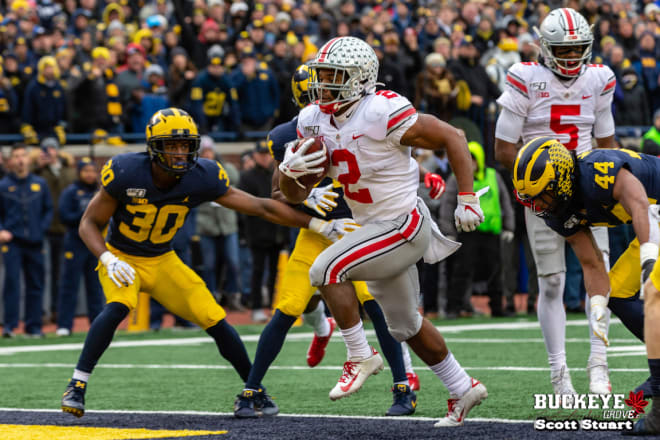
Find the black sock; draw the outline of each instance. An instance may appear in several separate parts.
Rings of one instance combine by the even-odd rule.
[[[660,359],[648,359],[648,363],[651,375],[650,380],[651,389],[654,396],[660,397]]]
[[[246,381],[251,369],[251,364],[245,347],[243,343],[235,329],[223,319],[213,326],[205,330],[215,341],[221,355],[231,363],[243,381]]]
[[[630,298],[621,298],[609,297],[608,308],[619,318],[629,331],[644,343],[644,305],[637,295]]]
[[[296,317],[288,316],[277,309],[275,313],[263,330],[259,340],[255,357],[255,361],[245,385],[246,388],[255,389],[259,389],[260,384],[268,369],[279,353],[284,342],[286,335],[293,324],[296,320]]]
[[[100,358],[109,345],[114,335],[115,330],[121,322],[129,313],[129,308],[121,303],[111,302],[105,306],[101,313],[95,318],[86,337],[82,351],[77,364],[76,369],[87,373],[91,373]]]
[[[407,378],[402,353],[401,344],[392,337],[388,330],[386,321],[381,308],[375,300],[369,300],[362,304],[364,309],[369,316],[373,324],[382,352],[386,358],[391,369],[394,383],[407,381]]]

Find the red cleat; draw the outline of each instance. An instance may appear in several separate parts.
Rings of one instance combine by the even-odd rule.
[[[327,318],[330,326],[330,332],[327,336],[323,337],[317,336],[315,333],[312,343],[311,343],[307,353],[307,362],[310,367],[314,367],[320,363],[323,359],[325,354],[325,350],[328,344],[333,332],[336,327],[336,323],[334,319],[330,317],[331,318]]]
[[[409,385],[412,391],[416,391],[420,390],[420,385],[419,376],[415,373],[406,373],[409,383]]]

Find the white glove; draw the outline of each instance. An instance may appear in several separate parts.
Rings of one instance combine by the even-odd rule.
[[[127,263],[119,259],[109,251],[106,251],[98,258],[105,267],[110,278],[118,288],[133,284],[135,277],[135,270]]]
[[[501,232],[501,238],[505,243],[509,243],[513,241],[515,235],[513,231],[509,231],[505,230]]]
[[[327,216],[327,212],[331,211],[337,206],[337,202],[333,201],[340,195],[332,190],[333,185],[332,183],[326,186],[313,188],[307,198],[303,203],[307,207],[314,210],[323,217]]]
[[[595,295],[590,298],[590,321],[593,333],[596,336],[604,342],[606,346],[609,346],[607,322],[607,311],[608,297],[601,295]]]
[[[659,254],[659,249],[657,245],[647,241],[640,246],[640,259],[641,269],[640,292],[640,299],[644,299],[644,285],[648,279],[652,271]]]
[[[454,215],[456,228],[458,232],[470,232],[475,230],[484,220],[484,215],[479,203],[479,197],[487,192],[488,186],[477,193],[459,193],[457,197],[458,203]]]
[[[284,158],[279,167],[280,172],[293,179],[297,179],[305,175],[319,173],[323,171],[323,167],[317,167],[324,162],[326,154],[326,149],[309,154],[304,154],[307,150],[314,142],[314,138],[308,138],[294,153],[293,149],[298,141],[290,142],[287,146]]]
[[[308,226],[309,229],[322,235],[334,242],[340,239],[344,235],[357,229],[361,226],[352,219],[346,218],[326,221],[316,218],[312,218]]]

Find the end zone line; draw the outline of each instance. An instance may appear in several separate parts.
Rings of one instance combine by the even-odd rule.
[[[435,421],[439,420],[440,416],[435,418],[430,417],[400,416],[394,418],[385,416],[342,415],[316,414],[297,414],[293,413],[285,414],[280,413],[277,417],[301,418],[334,418],[345,419],[368,420],[379,420],[396,421],[400,420],[417,421]],[[233,413],[225,412],[189,411],[190,410],[174,411],[136,410],[86,410],[84,414],[119,414],[170,415],[218,416],[233,416]],[[531,420],[523,420],[492,418],[475,418],[466,419],[466,423],[473,422],[505,423],[512,424],[531,424],[535,422]],[[61,409],[37,409],[15,408],[0,408],[0,412],[36,412],[61,413]]]

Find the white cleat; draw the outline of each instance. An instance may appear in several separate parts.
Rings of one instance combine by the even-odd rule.
[[[566,404],[572,404],[573,399],[573,395],[577,394],[572,384],[569,371],[567,366],[563,365],[559,371],[551,372],[551,382],[554,390],[554,394],[561,395],[570,395],[571,397],[566,400]]]
[[[600,394],[602,395],[611,394],[612,390],[611,383],[609,377],[609,372],[606,358],[602,357],[595,357],[589,359],[587,366],[588,375],[590,380],[589,391],[592,394]]]
[[[329,398],[334,401],[350,395],[358,391],[362,386],[368,377],[373,374],[377,374],[383,370],[384,366],[382,358],[378,352],[372,347],[372,356],[362,360],[354,359],[350,359],[344,363],[343,372],[338,382],[329,394]]]
[[[486,387],[477,380],[471,377],[471,387],[462,397],[453,396],[448,399],[448,411],[445,417],[434,424],[434,427],[451,427],[462,426],[470,410],[475,406],[481,405],[479,404],[488,397],[488,393]]]

